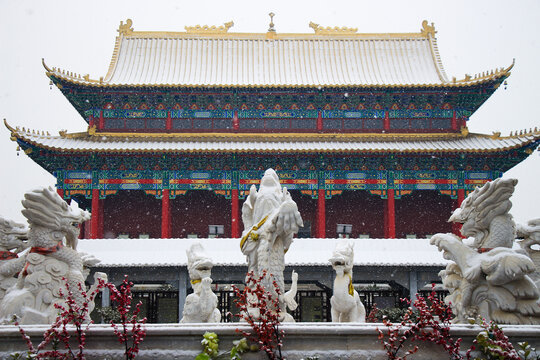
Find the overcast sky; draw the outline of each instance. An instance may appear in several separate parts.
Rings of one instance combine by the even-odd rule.
[[[540,127],[538,113],[540,70],[539,62],[540,1],[375,1],[253,1],[132,1],[49,1],[0,0],[0,118],[6,118],[11,125],[49,131],[52,135],[63,129],[73,132],[86,130],[86,124],[57,88],[50,89],[49,81],[41,64],[42,57],[50,67],[58,67],[95,78],[106,75],[111,57],[119,23],[131,17],[135,30],[183,31],[186,25],[219,25],[231,20],[235,23],[232,32],[267,32],[270,11],[275,13],[274,21],[277,32],[294,32],[313,33],[308,25],[311,20],[323,26],[340,26],[357,27],[359,32],[418,32],[424,19],[434,22],[442,61],[449,77],[463,78],[466,73],[472,74],[510,65],[515,57],[516,62],[506,90],[502,87],[471,117],[468,125],[471,132],[488,133],[499,131],[506,136],[511,131]],[[25,191],[35,187],[55,184],[54,178],[22,153],[17,157],[15,142],[10,141],[9,131],[3,125],[0,131],[0,151],[2,155],[0,202],[0,215],[23,222],[20,202]],[[504,175],[520,179],[513,200],[514,206],[512,212],[517,221],[524,222],[538,216],[540,165],[540,152],[536,151],[525,161]]]

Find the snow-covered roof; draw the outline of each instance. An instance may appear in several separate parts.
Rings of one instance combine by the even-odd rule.
[[[536,131],[525,134],[505,137],[479,134],[325,134],[233,134],[229,133],[191,134],[132,134],[98,133],[91,135],[87,133],[70,134],[57,136],[26,130],[13,129],[6,123],[13,137],[33,145],[50,150],[78,152],[209,152],[229,153],[254,152],[260,153],[361,152],[497,152],[522,147],[540,140],[540,132]]]
[[[129,20],[127,26],[121,24],[108,74],[98,80],[46,66],[48,76],[63,79],[70,82],[100,87],[135,86],[157,86],[270,87],[401,86],[462,86],[508,76],[510,68],[502,69],[475,77],[449,81],[444,71],[437,46],[434,27],[424,21],[423,27],[419,33],[379,34],[358,34],[355,29],[331,29],[312,24],[315,34],[283,34],[270,31],[266,33],[230,33],[225,29],[188,28],[187,32],[147,32],[133,31]]]
[[[91,254],[101,260],[99,266],[112,267],[132,266],[136,267],[149,266],[180,266],[187,265],[186,251],[194,242],[200,242],[215,265],[243,265],[247,263],[245,257],[240,250],[240,239],[109,239],[79,240],[78,251]],[[354,243],[355,265],[372,266],[444,266],[448,263],[436,247],[429,244],[429,239],[347,239]],[[324,266],[329,265],[329,260],[337,242],[343,239],[295,239],[285,257],[286,264],[298,266],[305,265]]]

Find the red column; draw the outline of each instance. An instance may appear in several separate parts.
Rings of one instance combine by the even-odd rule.
[[[92,192],[92,210],[91,225],[90,238],[92,239],[96,239],[98,238],[98,234],[99,212],[100,203],[99,198],[99,190],[97,189],[93,189]]]
[[[169,189],[163,189],[162,194],[162,211],[161,234],[161,238],[169,238],[171,237],[170,230],[170,208]]]
[[[395,221],[395,206],[394,193],[394,189],[388,189],[387,192],[387,238],[395,238],[396,236]]]
[[[98,127],[100,130],[104,128],[104,123],[103,110],[101,110],[100,113],[100,115]]]
[[[457,120],[456,116],[456,112],[455,109],[453,112],[453,116],[451,122],[452,130],[458,130]]]
[[[57,189],[57,192],[59,196],[63,199],[64,199],[64,190],[62,189]]]
[[[322,118],[322,114],[320,110],[318,112],[317,125],[316,123],[317,127],[317,131],[322,131],[323,127]]]
[[[238,111],[236,110],[234,111],[233,124],[233,130],[238,132],[239,128]]]
[[[319,189],[318,192],[318,196],[317,219],[317,238],[326,238],[325,223],[326,220],[325,215],[325,190],[323,189]]]
[[[103,227],[104,221],[103,222],[104,212],[104,203],[105,199],[99,199],[99,209],[98,214],[99,212],[98,223],[98,230],[97,232],[98,238],[102,239],[104,236],[104,225]]]
[[[464,199],[464,189],[458,189],[457,194],[457,200],[455,201],[455,205],[454,209],[456,209],[460,207]],[[452,232],[456,235],[461,236],[461,234],[460,229],[461,231],[462,224],[457,223],[453,223],[452,226]]]
[[[385,131],[389,131],[390,129],[389,113],[390,112],[386,111],[385,112],[384,125],[383,123],[384,129]]]
[[[231,192],[231,238],[238,238],[240,237],[239,228],[239,205],[238,190],[236,189],[232,189]]]
[[[171,130],[172,128],[172,121],[171,116],[171,112],[170,109],[167,113],[166,128],[166,130]]]

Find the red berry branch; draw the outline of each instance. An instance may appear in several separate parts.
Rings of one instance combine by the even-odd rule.
[[[238,287],[232,286],[236,296],[234,301],[240,312],[238,316],[249,324],[253,328],[251,332],[237,330],[250,340],[258,345],[260,349],[264,351],[269,359],[283,359],[281,351],[284,335],[284,331],[279,328],[279,315],[281,311],[278,298],[281,294],[280,288],[274,279],[272,282],[274,288],[273,291],[277,296],[274,295],[262,285],[263,281],[267,276],[273,280],[273,275],[267,275],[266,271],[257,279],[252,272],[248,273],[246,281],[246,285],[242,291]]]
[[[54,304],[55,308],[59,310],[59,314],[49,329],[45,331],[42,342],[35,348],[30,338],[15,318],[14,324],[18,327],[21,334],[28,348],[27,354],[29,358],[42,359],[85,359],[84,353],[84,349],[86,342],[86,333],[89,327],[92,322],[89,318],[89,306],[94,300],[97,294],[105,285],[101,281],[89,295],[80,283],[78,284],[79,292],[84,300],[81,305],[77,303],[66,279],[62,278],[65,282],[65,290],[66,294],[60,289],[60,295],[65,297],[65,304]],[[78,346],[78,349],[73,349],[70,343],[72,337],[73,329]],[[65,347],[61,352],[58,348],[61,343]],[[46,350],[46,348],[52,348],[52,350]]]
[[[110,300],[116,304],[116,309],[120,315],[120,325],[111,320],[111,325],[120,343],[124,345],[125,349],[125,356],[127,360],[134,359],[139,351],[139,347],[146,335],[146,329],[144,328],[147,318],[139,319],[139,315],[141,311],[142,302],[140,301],[136,304],[135,308],[130,314],[132,298],[133,298],[131,290],[133,283],[128,281],[128,276],[126,275],[118,290],[114,284],[104,282],[100,279],[100,285],[106,286],[110,291]],[[130,344],[131,337],[131,346]]]

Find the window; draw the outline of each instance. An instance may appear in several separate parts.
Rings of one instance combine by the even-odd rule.
[[[337,224],[337,233],[339,238],[349,238],[352,232],[352,224]]]
[[[124,127],[124,120],[120,119],[105,119],[104,124],[105,129],[123,129]]]
[[[211,238],[215,238],[223,235],[224,233],[224,225],[209,225],[209,237]]]
[[[291,128],[296,129],[316,129],[316,119],[292,119],[291,122]]]
[[[166,120],[164,119],[148,119],[146,125],[147,128],[150,129],[165,129],[166,127]]]
[[[230,119],[214,119],[214,128],[217,129],[227,129],[232,128],[232,120]]]
[[[143,119],[129,119],[127,120],[126,121],[126,128],[129,129],[140,129],[144,128],[145,122],[145,120]]]
[[[191,129],[192,127],[192,121],[189,119],[175,119],[172,121],[172,125],[173,129]]]
[[[262,119],[243,119],[239,121],[239,125],[240,129],[263,129],[264,127],[264,120]]]

